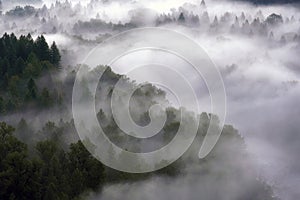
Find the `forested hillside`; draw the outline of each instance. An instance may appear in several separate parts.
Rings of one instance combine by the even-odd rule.
[[[221,139],[212,153],[206,158],[198,161],[197,152],[207,130],[211,115],[205,113],[199,114],[200,121],[197,139],[184,156],[169,166],[156,172],[141,174],[130,174],[116,171],[105,166],[96,159],[87,151],[77,135],[72,118],[59,118],[60,114],[70,112],[68,106],[62,106],[70,103],[71,89],[75,78],[76,68],[67,69],[60,65],[60,53],[54,42],[50,47],[41,35],[34,41],[30,35],[18,37],[6,34],[0,39],[1,71],[1,114],[0,133],[0,199],[84,199],[90,191],[101,192],[103,187],[111,184],[122,183],[136,183],[156,177],[166,177],[171,180],[177,180],[186,175],[191,169],[196,176],[220,180],[209,185],[220,190],[213,195],[218,199],[223,198],[224,181],[228,182],[227,189],[231,189],[232,185],[240,185],[248,190],[242,190],[238,187],[234,187],[235,194],[227,194],[225,199],[274,199],[272,188],[262,180],[256,178],[255,172],[248,169],[251,164],[243,138],[239,134],[232,126],[225,126]],[[103,76],[97,89],[98,98],[104,102],[104,106],[98,112],[98,120],[103,126],[108,137],[116,144],[130,151],[152,151],[151,147],[145,148],[142,142],[124,136],[124,134],[117,126],[106,106],[110,103],[112,86],[120,79],[126,80],[128,84],[136,84],[126,77],[115,74],[109,67]],[[158,101],[165,101],[165,92],[149,84],[145,84],[135,93],[133,98],[136,103],[134,119],[140,124],[148,124],[149,118],[148,107]],[[167,111],[167,122],[157,137],[153,138],[157,145],[169,142],[174,136],[178,127],[178,110],[170,107]],[[9,120],[5,115],[21,113],[29,109],[36,110],[36,115],[29,115],[24,118]],[[56,121],[46,120],[38,126],[30,121],[48,113],[56,117]],[[60,73],[61,70],[65,73],[65,78],[58,81],[51,77]],[[131,139],[137,144],[133,146],[126,146]],[[56,91],[57,87],[66,92],[57,95]],[[111,152],[112,156],[122,157],[121,153]],[[58,105],[60,109],[59,112],[52,109]],[[85,79],[82,84],[87,84]],[[222,168],[216,166],[227,166]],[[103,69],[100,65],[98,69]],[[85,94],[89,94],[88,89]]]
[[[50,47],[47,43],[43,35],[40,36],[34,41],[29,33],[27,36],[21,35],[18,39],[13,33],[9,35],[5,33],[0,39],[0,112],[3,113],[11,112],[25,107],[31,104],[38,104],[43,107],[47,107],[54,103],[59,101],[59,96],[46,85],[42,88],[37,86],[36,82],[43,74],[47,76],[52,72],[59,70],[60,54],[55,42]]]

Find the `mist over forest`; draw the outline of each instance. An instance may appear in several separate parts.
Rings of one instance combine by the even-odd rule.
[[[167,199],[208,200],[212,199],[229,200],[291,200],[300,199],[300,163],[298,154],[300,150],[300,109],[299,105],[300,93],[299,79],[300,75],[300,8],[297,1],[271,0],[155,0],[151,1],[115,0],[0,0],[0,199],[118,199]],[[153,27],[172,30],[182,34],[199,44],[218,69],[223,80],[226,93],[226,119],[224,128],[221,123],[212,123],[218,116],[212,112],[211,97],[204,77],[196,77],[190,65],[173,55],[148,50],[135,52],[121,57],[109,66],[104,63],[97,63],[97,67],[86,66],[85,59],[93,49],[111,37],[127,31],[146,27]],[[150,173],[126,173],[110,168],[94,157],[90,149],[97,149],[95,141],[79,136],[72,110],[73,86],[77,83],[80,87],[79,102],[90,101],[92,94],[91,82],[97,82],[95,107],[98,121],[109,140],[123,150],[118,152],[110,147],[107,151],[111,158],[118,158],[120,163],[133,162],[124,156],[127,151],[138,153],[151,152],[168,144],[175,138],[182,119],[187,124],[184,129],[187,135],[192,131],[191,124],[198,123],[197,135],[193,143],[180,158],[166,167]],[[114,94],[114,89],[120,81],[124,88],[138,88],[132,95],[129,108],[132,119],[138,126],[147,126],[151,121],[150,107],[161,104],[165,112],[166,122],[155,136],[146,139],[134,138],[119,127],[119,121],[114,118],[111,102],[117,96],[116,104],[123,105],[126,100],[122,88]],[[141,63],[164,63],[187,78],[196,91],[195,96],[201,103],[199,113],[191,102],[179,106],[173,93],[166,88],[150,83],[152,79],[170,83],[180,89],[180,82],[169,74],[144,70],[137,73],[123,74]],[[206,158],[199,159],[198,153],[210,125],[217,130],[222,128],[222,134],[216,145]],[[136,164],[137,168],[147,167],[148,162],[141,160]],[[77,81],[76,75],[83,67],[86,74]],[[117,49],[122,47],[115,43],[107,49]],[[94,74],[104,71],[100,81]],[[183,91],[180,97],[189,98],[188,94]],[[160,119],[162,112],[156,112],[156,117]],[[174,41],[159,41],[168,45]],[[192,48],[187,55],[194,55]]]

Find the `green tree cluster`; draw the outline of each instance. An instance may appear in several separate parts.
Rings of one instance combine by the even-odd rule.
[[[73,199],[78,197],[83,192],[87,190],[94,190],[100,187],[105,179],[104,174],[104,166],[98,161],[86,150],[81,142],[78,142],[70,145],[69,151],[66,152],[59,147],[54,140],[46,140],[37,143],[35,148],[36,152],[34,156],[29,157],[26,144],[18,140],[13,134],[14,128],[1,121],[0,126],[0,199]]]
[[[59,66],[61,55],[54,41],[50,48],[43,35],[39,36],[34,41],[29,33],[27,36],[21,35],[18,39],[13,33],[9,35],[6,32],[0,39],[0,113],[12,111],[23,106],[26,102],[38,100],[41,105],[46,106],[50,106],[53,99],[48,88],[44,88],[39,91],[36,85],[36,80],[40,77],[42,73],[47,72],[51,69],[59,69]]]

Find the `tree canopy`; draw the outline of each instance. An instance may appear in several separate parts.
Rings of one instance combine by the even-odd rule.
[[[13,33],[9,35],[6,32],[0,39],[0,107],[0,112],[9,112],[19,108],[24,107],[25,103],[30,101],[34,101],[46,107],[52,105],[53,98],[50,96],[52,95],[48,88],[38,88],[36,85],[36,80],[40,78],[42,74],[49,74],[51,70],[55,70],[59,69],[61,56],[59,50],[54,41],[50,47],[49,46],[44,36],[38,36],[35,41],[29,33],[27,36],[21,35],[18,39]]]

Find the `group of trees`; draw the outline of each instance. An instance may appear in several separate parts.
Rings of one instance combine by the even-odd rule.
[[[38,142],[35,146],[35,151],[32,155],[28,155],[28,149],[26,144],[18,140],[13,134],[14,128],[1,121],[0,126],[0,199],[73,199],[78,196],[84,191],[88,189],[98,189],[105,179],[104,172],[104,166],[92,156],[85,148],[81,142],[71,144],[67,152],[60,148],[54,140],[47,140]]]
[[[106,184],[144,180],[152,176],[166,176],[170,178],[177,177],[182,174],[185,165],[191,165],[195,162],[203,174],[210,175],[215,172],[210,172],[210,165],[215,162],[222,164],[232,163],[231,167],[222,169],[222,174],[236,181],[242,177],[242,183],[250,183],[260,187],[253,189],[253,195],[261,198],[252,199],[272,199],[272,190],[269,186],[266,190],[254,176],[249,180],[243,174],[238,177],[232,172],[245,170],[240,166],[235,164],[234,160],[238,156],[245,159],[243,138],[231,127],[226,127],[217,148],[204,160],[199,161],[195,153],[199,149],[197,145],[202,141],[208,127],[210,115],[203,113],[200,117],[200,126],[198,132],[199,139],[184,156],[164,169],[152,173],[142,174],[132,174],[120,172],[105,166],[88,152],[85,147],[90,141],[86,140],[82,142],[78,140],[73,120],[69,122],[60,121],[55,123],[49,121],[37,128],[23,119],[16,125],[16,129],[4,122],[0,122],[0,199],[77,199],[90,190],[98,190]],[[50,48],[42,35],[34,41],[30,36],[21,36],[18,40],[13,34],[9,35],[5,34],[0,41],[1,70],[0,109],[5,110],[15,110],[21,112],[20,107],[15,106],[19,100],[20,104],[39,102],[45,105],[58,104],[58,101],[54,102],[52,93],[49,92],[49,88],[42,89],[37,81],[41,78],[46,79],[51,70],[58,71],[60,55],[54,42]],[[96,100],[100,100],[103,107],[98,114],[98,119],[109,139],[124,150],[120,152],[114,152],[111,148],[107,150],[111,156],[118,156],[120,162],[127,162],[121,158],[125,150],[133,152],[149,152],[170,142],[175,136],[180,124],[178,120],[180,111],[173,108],[167,108],[167,122],[158,134],[152,138],[153,145],[147,145],[142,141],[129,137],[121,131],[107,108],[111,101],[112,90],[117,82],[121,79],[128,85],[136,84],[125,77],[115,73],[108,67],[101,79],[96,92]],[[146,84],[135,92],[131,100],[131,110],[134,120],[139,124],[144,125],[150,122],[148,109],[157,102],[166,101],[164,92],[150,84]],[[64,104],[70,99],[76,73],[73,67],[62,83],[63,87],[67,94],[64,95]],[[97,70],[102,70],[101,65],[99,67],[89,71],[87,79],[82,79],[83,94],[86,99],[89,93],[88,81],[99,78],[95,76]],[[61,110],[57,113],[51,112],[53,117],[69,110]],[[47,81],[48,85],[56,85],[51,83]],[[128,143],[134,144],[128,147]]]
[[[199,145],[207,130],[209,123],[209,115],[202,113],[200,117],[200,126],[198,131],[197,138],[188,151],[178,160],[167,167],[155,172],[143,174],[133,174],[120,172],[105,166],[91,155],[86,149],[84,145],[85,141],[73,142],[69,144],[62,144],[62,136],[75,125],[71,122],[66,123],[62,121],[57,124],[53,122],[47,122],[45,126],[37,133],[47,137],[35,142],[29,141],[25,143],[19,139],[27,131],[26,140],[33,140],[36,136],[32,128],[23,118],[19,123],[16,129],[0,121],[0,199],[81,199],[90,191],[98,191],[107,184],[129,182],[134,182],[148,179],[154,176],[165,176],[170,179],[178,177],[183,174],[183,170],[185,166],[190,167],[195,165],[200,172],[199,178],[204,175],[215,177],[219,179],[231,181],[236,181],[248,188],[245,193],[240,193],[244,197],[249,197],[249,199],[276,199],[273,195],[272,188],[254,176],[247,177],[253,172],[248,171],[248,165],[239,165],[236,160],[243,159],[247,164],[247,156],[245,152],[245,144],[243,139],[232,126],[225,126],[221,137],[217,145],[211,153],[205,159],[199,160],[197,156]],[[110,150],[106,150],[113,156],[122,156],[122,152],[119,154]],[[165,130],[166,134],[171,133],[174,129],[166,126]],[[175,114],[174,111],[169,111],[170,119],[174,119]],[[215,167],[216,163],[221,166],[228,166],[221,169]],[[241,174],[236,177],[236,173]],[[113,134],[112,132],[106,134]]]
[[[176,176],[180,171],[179,163],[175,163],[166,168],[154,173],[144,174],[130,174],[114,170],[105,166],[88,152],[81,141],[75,142],[68,144],[62,142],[63,135],[72,129],[74,125],[73,123],[65,123],[61,121],[59,126],[52,122],[47,122],[43,128],[38,133],[34,133],[33,129],[23,118],[19,123],[16,129],[4,122],[0,122],[0,199],[44,199],[48,200],[57,199],[73,199],[79,198],[85,191],[98,191],[102,185],[109,183],[143,180],[148,177],[156,175]],[[27,141],[41,139],[35,142]],[[38,138],[38,134],[43,138]]]
[[[30,6],[21,7],[17,7],[0,16],[0,20],[5,28],[12,31],[16,31],[20,32],[25,31],[37,30],[44,33],[68,33],[68,35],[74,35],[81,40],[83,35],[87,34],[94,34],[94,40],[103,40],[102,36],[109,35],[115,32],[119,32],[138,27],[142,25],[150,25],[148,24],[140,24],[140,21],[148,21],[148,18],[144,18],[143,14],[132,15],[130,21],[126,23],[122,22],[116,23],[106,21],[98,12],[101,5],[102,7],[102,1],[91,1],[85,6],[78,4],[74,5],[71,1],[60,2],[58,1],[49,7],[45,5],[41,8],[34,8]],[[239,34],[252,37],[254,35],[260,37],[268,37],[275,34],[277,38],[277,42],[281,42],[286,39],[285,33],[279,32],[277,37],[277,30],[269,20],[271,16],[264,16],[261,11],[255,14],[241,11],[241,13],[227,12],[220,13],[216,16],[209,13],[209,8],[203,0],[200,5],[189,4],[185,4],[177,9],[173,9],[168,13],[162,13],[158,16],[150,20],[158,26],[162,26],[170,23],[182,25],[195,28],[201,32],[222,33]],[[299,23],[299,19],[294,16],[282,16],[278,15],[283,21],[275,26],[293,26]],[[296,31],[293,40],[287,40],[294,42],[300,42],[300,31]],[[254,3],[266,3],[270,0],[255,0]],[[92,17],[86,18],[87,13],[95,13]],[[279,2],[280,0],[273,0],[273,2]],[[58,19],[69,19],[62,21]],[[105,12],[101,14],[105,17]],[[292,0],[286,2],[292,2]]]
[[[82,21],[80,20],[74,24],[73,29],[73,30],[75,33],[80,35],[86,33],[103,33],[101,32],[108,33],[106,32],[110,33],[114,31],[124,31],[138,27],[137,26],[137,25],[131,22],[123,24],[120,23],[116,24],[109,22],[111,23],[108,23],[100,19],[92,19],[88,21]]]
[[[36,11],[34,7],[30,6],[20,7],[22,6],[19,6],[15,7],[15,8],[11,10],[6,13],[7,16],[22,17],[27,17],[33,15]]]
[[[45,106],[51,104],[47,101],[51,98],[50,91],[46,88],[40,88],[40,92],[36,84],[36,80],[44,73],[44,74],[59,68],[59,64],[61,57],[55,42],[50,46],[50,48],[43,35],[39,37],[34,41],[29,33],[27,36],[21,35],[18,39],[13,33],[9,35],[6,32],[0,39],[0,112],[8,112],[20,107],[24,106],[25,103],[29,101],[38,101]]]
[[[232,34],[241,34],[249,36],[257,35],[258,36],[268,37],[268,35],[272,30],[275,25],[279,26],[285,23],[293,23],[296,21],[295,17],[287,18],[285,22],[282,16],[273,13],[265,18],[261,11],[258,11],[254,16],[250,15],[246,17],[246,15],[243,11],[239,17],[233,13],[227,12],[220,16],[216,16],[216,15],[212,18],[210,18],[209,14],[205,9],[200,15],[190,12],[183,8],[182,8],[177,11],[170,14],[162,14],[158,17],[156,21],[157,25],[160,25],[172,23],[177,23],[181,25],[194,27],[198,27],[200,31],[208,31],[213,33],[228,32]]]
[[[253,176],[248,180],[247,173],[236,176],[235,171],[244,171],[243,167],[235,163],[237,158],[246,159],[244,141],[234,128],[230,126],[224,126],[224,132],[214,151],[206,158],[200,161],[197,156],[199,145],[206,133],[209,123],[210,115],[203,113],[200,117],[200,122],[197,137],[199,137],[187,152],[178,160],[167,167],[153,173],[135,174],[120,172],[105,166],[88,152],[85,147],[90,141],[86,140],[79,142],[76,134],[73,119],[69,122],[60,121],[56,123],[48,122],[39,130],[22,118],[15,129],[3,122],[0,125],[0,199],[79,199],[90,191],[97,191],[107,184],[140,181],[156,176],[165,176],[171,179],[181,177],[186,166],[190,167],[196,165],[200,171],[199,178],[203,174],[217,178],[228,177],[228,180],[238,181],[247,186],[251,184],[251,195],[257,199],[272,199],[272,189]],[[134,152],[149,150],[144,148],[142,142],[131,138],[126,138],[112,118],[110,112],[106,110],[101,110],[98,114],[99,121],[104,127],[105,133],[112,141],[123,149]],[[147,108],[152,105],[154,100],[164,97],[164,92],[150,85],[146,85],[138,90],[134,95],[133,100],[137,106],[132,109],[144,110],[143,106]],[[165,126],[156,138],[152,138],[156,143],[160,141],[164,144],[168,143],[176,134],[179,124],[177,118],[179,110],[169,108],[167,112],[167,121]],[[98,95],[110,102],[110,88],[121,78],[127,78],[116,74],[109,69],[103,76],[103,80],[98,89]],[[141,112],[135,120],[139,123],[149,122],[149,113]],[[226,166],[231,163],[230,167],[222,168],[221,172],[217,171],[212,167],[216,162]],[[118,156],[121,162],[127,162],[122,159],[122,153],[107,149],[111,156]],[[126,146],[127,142],[135,146]],[[132,84],[128,79],[128,84]],[[254,184],[257,188],[252,188]]]

